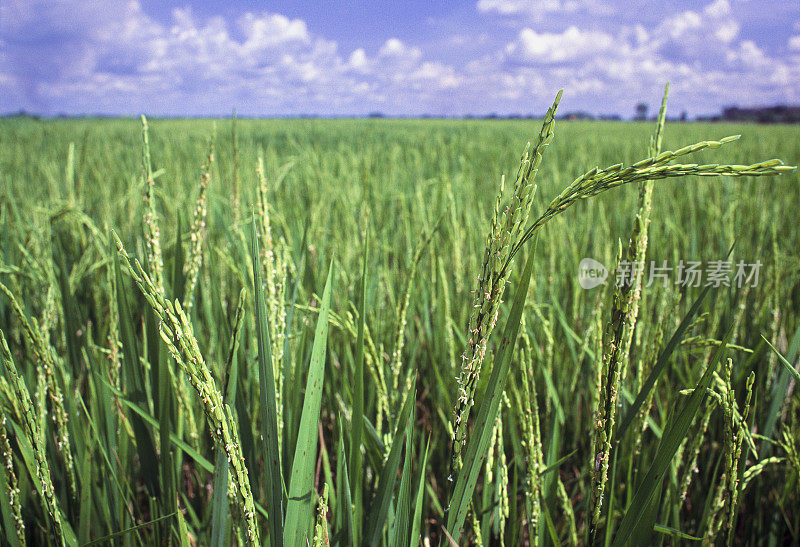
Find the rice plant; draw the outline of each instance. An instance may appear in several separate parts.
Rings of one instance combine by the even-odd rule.
[[[796,391],[800,354],[799,239],[792,223],[800,179],[793,165],[800,160],[796,127],[670,124],[666,91],[656,124],[559,120],[560,91],[542,120],[128,120],[0,120],[0,362],[1,527],[8,545],[420,545],[613,545],[692,542],[785,544],[800,541],[800,400]],[[581,286],[579,264],[588,257],[604,268],[591,288]],[[501,173],[516,168],[512,184]]]

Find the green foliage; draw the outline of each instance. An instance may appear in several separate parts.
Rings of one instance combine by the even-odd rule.
[[[544,120],[127,120],[0,120],[0,327],[2,331],[0,535],[15,544],[255,545],[472,543],[537,545],[637,541],[797,542],[800,537],[800,401],[796,389],[800,348],[800,237],[792,223],[800,197],[799,174],[772,157],[800,163],[797,127],[684,124],[657,123],[562,122],[555,119],[556,102]],[[761,262],[759,282],[738,288],[647,284],[647,269],[630,292],[614,293],[615,258],[663,262],[719,260],[735,240],[731,264]],[[587,291],[578,286],[577,265],[588,256],[610,268],[606,285]],[[516,180],[496,198],[498,175],[518,169]]]

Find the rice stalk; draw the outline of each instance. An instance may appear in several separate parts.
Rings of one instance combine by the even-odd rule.
[[[142,179],[144,186],[144,213],[143,218],[144,236],[147,253],[147,263],[150,268],[150,275],[156,288],[162,296],[165,295],[163,277],[164,266],[160,238],[160,232],[155,201],[155,177],[152,169],[149,140],[149,129],[146,117],[141,115],[142,129]]]
[[[392,385],[390,405],[396,407],[400,392],[399,380],[402,367],[402,353],[405,342],[405,332],[407,324],[407,314],[410,301],[411,291],[418,266],[426,249],[437,231],[442,219],[441,217],[430,232],[422,235],[413,256],[400,303],[396,311],[397,321],[397,327],[394,339],[394,348],[391,359],[390,366],[392,377]],[[407,392],[411,387],[407,381],[402,391]]]
[[[211,180],[212,172],[215,156],[215,127],[208,145],[207,159],[201,169],[200,182],[198,196],[195,207],[193,220],[190,233],[190,242],[189,257],[185,267],[186,285],[183,300],[183,306],[190,317],[194,301],[194,295],[203,261],[203,242],[206,237],[207,200],[206,196],[207,188]]]
[[[25,525],[22,516],[22,508],[20,500],[21,492],[19,488],[18,480],[14,470],[13,461],[13,457],[6,427],[6,417],[4,413],[0,422],[0,450],[2,450],[3,460],[2,464],[5,468],[6,484],[7,493],[16,534],[18,540],[21,545],[26,545],[25,534]]]
[[[535,179],[542,161],[543,154],[554,137],[555,114],[562,95],[559,91],[553,104],[547,112],[536,144],[532,147],[528,145],[523,153],[509,204],[501,212],[500,208],[504,192],[502,179],[487,240],[482,269],[477,281],[466,335],[467,343],[462,358],[461,368],[458,380],[458,398],[454,414],[451,465],[449,480],[453,480],[461,465],[461,452],[466,440],[467,424],[478,379],[486,353],[488,340],[497,322],[502,296],[510,274],[509,264],[522,237],[536,190]]]
[[[245,528],[246,543],[253,545],[259,545],[259,533],[255,518],[254,501],[238,435],[238,429],[228,406],[223,404],[222,396],[215,383],[212,374],[201,353],[190,320],[182,309],[179,301],[171,302],[166,299],[136,259],[132,263],[116,233],[112,233],[127,270],[137,284],[159,320],[159,332],[172,356],[186,375],[200,398],[213,440],[218,449],[225,451],[232,470],[231,494],[234,498]]]
[[[46,410],[44,403],[45,396],[49,399],[52,413],[52,420],[55,427],[57,449],[66,467],[68,482],[73,499],[77,499],[77,486],[68,426],[68,417],[64,403],[64,396],[55,374],[56,367],[60,365],[60,361],[57,357],[54,349],[46,339],[35,318],[28,319],[14,295],[4,284],[0,282],[0,292],[4,293],[11,303],[14,312],[21,325],[32,350],[37,360],[37,398],[40,403],[38,417],[40,430],[45,430],[44,425]]]
[[[544,458],[541,437],[539,411],[535,378],[533,374],[533,351],[531,341],[527,329],[525,315],[523,315],[521,325],[521,335],[523,343],[520,348],[520,365],[522,382],[521,387],[521,400],[519,405],[521,412],[522,445],[525,451],[525,463],[526,473],[524,497],[528,516],[528,525],[529,537],[534,538],[538,535],[539,520],[541,515],[541,494],[539,476],[544,467]]]
[[[266,298],[273,371],[276,383],[276,402],[278,417],[278,438],[282,443],[283,419],[283,395],[282,390],[284,383],[283,356],[286,327],[286,316],[285,297],[287,274],[288,252],[283,245],[276,245],[273,238],[269,212],[269,202],[268,197],[269,185],[265,172],[263,156],[259,155],[256,171],[259,180],[258,195],[258,209],[259,231],[262,244],[260,248],[260,257],[266,294]]]
[[[745,438],[755,376],[753,371],[748,377],[746,387],[747,393],[743,410],[739,419],[737,419],[738,412],[735,394],[731,384],[732,360],[728,359],[723,370],[724,375],[716,394],[724,419],[724,436],[722,449],[723,457],[723,474],[718,484],[713,502],[705,540],[711,543],[722,542],[720,535],[724,529],[726,538],[725,543],[732,544],[738,499],[741,492],[739,481],[739,466],[743,444]]]
[[[616,284],[614,292],[609,323],[606,328],[604,346],[602,387],[599,392],[601,396],[596,412],[594,448],[594,466],[592,474],[592,512],[590,522],[590,536],[593,534],[601,513],[611,451],[611,441],[614,435],[614,425],[617,408],[617,396],[627,371],[631,347],[636,324],[641,296],[643,268],[635,268],[631,283]],[[637,212],[629,241],[623,253],[618,255],[617,266],[624,260],[629,264],[643,264],[646,256],[654,180],[645,180],[640,183]],[[648,151],[650,157],[656,157],[660,154],[669,88],[669,83],[665,88],[655,134],[651,139]]]
[[[44,432],[40,426],[27,388],[15,365],[4,335],[0,330],[0,360],[2,360],[5,378],[9,382],[16,400],[21,406],[22,428],[33,449],[33,454],[35,461],[37,478],[41,486],[42,499],[53,526],[52,532],[56,540],[64,546],[65,540],[62,519],[62,514],[55,493],[49,463],[46,452],[46,442]]]

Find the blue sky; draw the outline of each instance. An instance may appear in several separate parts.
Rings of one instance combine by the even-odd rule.
[[[657,105],[665,81],[672,82],[671,111],[692,116],[717,112],[726,105],[800,104],[800,1],[719,0],[627,3],[620,0],[485,0],[424,2],[350,1],[228,1],[190,0],[171,2],[149,0],[1,0],[0,5],[0,112],[27,111],[44,114],[195,115],[228,115],[235,107],[241,115],[362,115],[377,111],[391,115],[542,114],[559,88],[565,89],[561,110],[632,116],[637,101]]]

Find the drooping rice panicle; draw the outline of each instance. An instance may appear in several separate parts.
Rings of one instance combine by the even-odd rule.
[[[796,172],[796,167],[785,165],[780,159],[773,159],[748,165],[694,164],[669,164],[677,158],[706,149],[715,149],[739,139],[739,134],[714,141],[702,141],[674,151],[667,151],[652,157],[641,160],[627,167],[620,163],[603,169],[595,168],[577,178],[552,200],[546,210],[525,231],[509,255],[509,261],[524,244],[529,240],[550,220],[581,200],[589,198],[621,185],[640,182],[691,176],[721,176],[744,177],[772,176]]]

